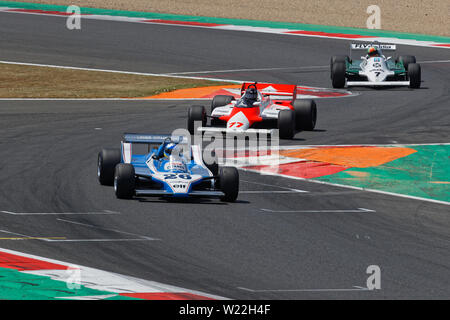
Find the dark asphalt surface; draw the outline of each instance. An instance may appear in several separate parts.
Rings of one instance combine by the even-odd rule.
[[[0,237],[19,235],[42,237],[60,237],[84,241],[0,240],[1,247],[238,299],[313,299],[450,298],[450,218],[448,206],[356,190],[241,172],[241,191],[283,191],[286,187],[309,191],[305,193],[241,193],[236,203],[228,204],[212,201],[183,203],[162,201],[155,199],[124,201],[115,199],[112,188],[100,186],[96,178],[96,155],[101,148],[118,146],[122,132],[170,133],[175,128],[185,127],[188,102],[108,101],[0,101],[0,138],[2,161],[0,176],[0,211],[21,212],[102,212],[110,209],[117,214],[56,215],[12,215],[0,212]],[[254,72],[208,73],[212,77],[293,83],[322,87],[331,87],[327,67],[307,70],[307,66],[328,66],[330,55],[347,52],[347,41],[166,26],[82,20],[82,31],[68,31],[62,18],[0,13],[0,60],[18,61],[157,73],[258,68],[293,67],[288,69]],[[358,97],[318,100],[318,125],[315,131],[298,133],[294,141],[282,141],[282,144],[304,144],[425,143],[449,142],[450,134],[449,97],[450,63],[428,63],[422,65],[423,88],[418,90],[404,88],[383,90],[361,89]],[[400,52],[416,55],[419,61],[449,60],[450,50],[399,46]],[[370,291],[354,290],[366,286],[368,265],[378,265],[381,269],[381,290]],[[372,209],[376,212],[342,213],[269,213],[261,209],[280,211],[305,210],[354,210],[360,208]],[[311,291],[307,289],[345,289]]]

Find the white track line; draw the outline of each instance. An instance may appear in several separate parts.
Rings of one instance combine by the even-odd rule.
[[[341,288],[319,289],[270,289],[256,290],[243,287],[237,287],[237,290],[238,289],[255,293],[268,292],[335,292],[356,291],[374,291],[367,288],[357,286],[353,286],[353,288],[345,288],[339,289]]]
[[[133,233],[125,232],[120,230],[114,229],[105,228],[92,225],[79,222],[75,221],[68,220],[62,219],[56,219],[59,221],[72,224],[79,225],[87,227],[96,229],[101,230],[116,232],[116,233],[128,235],[135,236],[142,240],[161,240],[155,238],[139,235]]]
[[[174,75],[195,74],[217,73],[241,72],[250,71],[262,71],[283,70],[293,70],[314,69],[320,69],[329,68],[329,64],[325,66],[307,66],[297,67],[293,66],[289,67],[276,67],[270,68],[238,69],[219,70],[197,71],[179,72],[169,73],[167,74]]]
[[[0,63],[7,64],[29,66],[54,68],[74,70],[104,72],[134,75],[147,76],[164,77],[185,79],[198,80],[209,80],[215,82],[227,82],[236,84],[240,84],[243,82],[253,82],[249,80],[234,80],[217,78],[199,77],[176,75],[176,73],[158,74],[116,70],[67,66],[53,65],[22,62],[10,61],[0,61]],[[163,101],[180,100],[186,101],[187,100],[212,100],[209,98],[200,98],[190,99],[178,98],[150,99],[143,97],[145,98],[0,98],[0,101],[136,101],[159,100]],[[313,90],[320,90],[325,88],[307,87]],[[325,89],[332,91],[344,91],[348,93],[349,91],[345,90]],[[359,95],[359,93],[351,92],[350,96],[354,96]],[[321,66],[314,66],[311,68],[324,68]],[[340,98],[338,97],[328,97],[331,98]],[[297,67],[292,69],[298,69]],[[209,72],[215,72],[214,70]],[[195,74],[196,72],[191,72]]]
[[[375,210],[363,208],[354,209],[346,210],[276,210],[266,209],[262,208],[261,210],[265,212],[272,213],[361,213],[376,212]]]
[[[12,234],[13,235],[22,237],[24,238],[20,240],[27,240],[27,238],[30,240],[37,240],[46,241],[50,239],[48,238],[55,238],[50,236],[46,237],[41,237],[31,236],[23,234],[13,232],[5,230],[0,230],[0,233]]]
[[[407,144],[403,143],[389,144],[349,144],[331,145],[327,144],[319,145],[288,145],[280,146],[276,149],[279,150],[285,150],[296,149],[305,148],[326,147],[351,147],[368,146],[389,147],[410,146],[419,146],[440,145],[450,145],[450,143],[446,142],[441,143],[439,142],[437,143],[413,143]],[[236,150],[239,151],[240,149]]]
[[[292,194],[302,192],[302,193],[305,191],[289,190],[257,190],[241,191],[240,189],[239,194]]]
[[[202,77],[194,77],[177,75],[152,73],[136,72],[117,70],[106,69],[90,68],[85,67],[65,66],[45,64],[31,63],[11,61],[1,61],[0,59],[0,63],[7,64],[29,66],[44,67],[74,70],[87,71],[93,71],[115,73],[122,74],[146,76],[161,77],[178,78],[182,79],[203,80],[208,80],[216,82],[225,82],[236,83],[240,84],[243,81],[214,78]]]
[[[139,241],[150,241],[159,240],[157,239],[141,239],[143,238],[135,239],[53,239],[49,237],[47,238],[40,239],[38,240],[43,240],[49,242],[120,242]]]
[[[115,214],[119,214],[121,213],[112,211],[92,212],[15,212],[7,211],[1,210],[3,211],[0,211],[2,213],[13,215],[104,215]]]
[[[94,301],[103,300],[109,298],[111,298],[117,296],[116,294],[110,294],[108,295],[89,296],[84,296],[66,297],[54,297],[57,299],[64,299],[77,300],[90,301]]]
[[[268,186],[277,188],[287,190],[292,192],[303,193],[308,193],[308,191],[292,188],[275,185],[271,184],[257,182],[245,180],[240,179],[242,180],[239,181],[249,183],[262,186]],[[240,167],[239,169],[241,169]]]
[[[419,61],[418,63],[423,64],[432,63],[430,64],[435,63],[450,63],[450,60],[437,60],[435,61]]]

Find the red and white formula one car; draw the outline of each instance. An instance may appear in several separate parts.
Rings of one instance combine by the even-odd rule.
[[[212,101],[209,117],[204,106],[190,106],[188,113],[188,129],[191,134],[195,133],[195,122],[200,121],[202,125],[196,129],[201,132],[243,133],[272,134],[274,128],[279,129],[279,136],[283,139],[292,139],[297,131],[304,130],[313,130],[316,124],[317,112],[315,101],[307,99],[297,100],[297,85],[278,84],[258,83],[243,83],[241,89],[241,96],[237,101],[233,95],[216,95]],[[207,126],[207,118],[211,118],[210,126]]]

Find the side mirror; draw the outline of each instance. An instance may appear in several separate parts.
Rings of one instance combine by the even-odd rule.
[[[253,103],[253,106],[260,106],[261,104],[261,102],[259,101],[257,101]]]

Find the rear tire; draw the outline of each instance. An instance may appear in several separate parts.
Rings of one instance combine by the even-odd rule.
[[[290,110],[281,110],[278,115],[278,126],[280,138],[285,139],[292,139],[295,134],[295,115],[294,111]]]
[[[421,68],[419,64],[415,63],[410,63],[408,66],[408,76],[410,83],[409,87],[412,88],[420,88],[421,82]]]
[[[216,107],[219,107],[224,106],[230,103],[232,103],[230,102],[236,99],[233,96],[229,95],[218,95],[214,97],[211,103],[211,114]]]
[[[233,167],[222,167],[219,171],[219,182],[220,188],[225,195],[221,197],[221,201],[228,202],[233,202],[237,199],[239,191],[239,174],[237,169]]]
[[[206,167],[210,170],[213,175],[213,176],[217,176],[219,172],[219,168],[218,159],[214,151],[213,160],[215,162],[211,163],[207,163],[203,160],[205,164]]]
[[[116,166],[115,170],[114,179],[114,186],[116,197],[120,199],[130,199],[134,196],[136,180],[135,175],[135,171],[133,165],[129,164],[121,163]]]
[[[121,162],[121,150],[116,148],[110,149],[103,149],[98,155],[97,170],[98,180],[101,185],[105,185],[112,186],[114,182],[114,174],[116,165]]]
[[[235,100],[234,96],[228,95],[218,95],[213,98],[211,105],[210,112],[211,116],[215,108],[228,105],[231,101]],[[211,125],[214,126],[218,126],[224,122],[222,121],[217,118],[211,118]]]
[[[191,106],[188,111],[188,122],[187,127],[188,125],[188,131],[189,131],[191,135],[195,134],[195,123],[196,121],[200,121],[202,122],[202,126],[206,126],[206,120],[207,120],[205,108],[204,106],[200,106],[196,105],[197,106]]]
[[[346,80],[346,66],[345,62],[342,62],[338,61],[333,64],[332,69],[332,82],[333,88],[344,88]]]
[[[350,62],[350,60],[349,56],[342,55],[338,55],[336,56],[332,56],[330,60],[330,76],[331,80],[333,78],[332,74],[333,64],[337,62],[343,62],[345,65],[346,61]]]
[[[406,55],[404,56],[399,56],[398,60],[403,63],[405,70],[408,71],[408,68],[409,64],[416,63],[416,59],[415,56]]]
[[[298,100],[294,102],[295,117],[296,127],[297,130],[305,130],[310,131],[314,130],[316,124],[317,114],[317,109],[316,104],[314,100]]]

